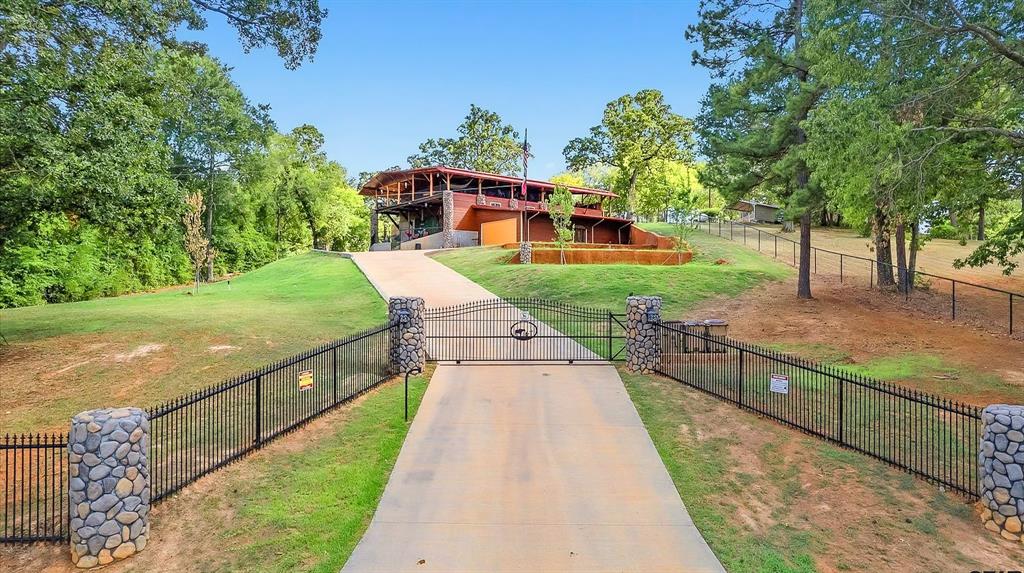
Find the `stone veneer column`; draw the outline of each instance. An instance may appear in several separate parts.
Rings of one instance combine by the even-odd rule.
[[[388,305],[390,322],[399,322],[399,326],[392,331],[390,346],[390,358],[393,373],[401,374],[416,368],[423,368],[425,364],[425,338],[423,314],[425,305],[423,299],[418,297],[391,297]]]
[[[442,194],[442,248],[455,248],[455,243],[453,230],[454,204],[454,198],[452,190],[444,190]]]
[[[984,506],[982,517],[985,527],[1009,540],[1018,541],[1022,539],[1022,522],[1024,518],[1024,405],[993,404],[986,407],[982,413],[983,431],[979,456],[979,470],[981,502]]]
[[[86,411],[73,417],[69,437],[69,483],[71,554],[73,562],[80,568],[88,568],[128,557],[145,548],[147,542],[150,501],[150,480],[147,454],[149,438],[149,418],[142,409],[126,407]]]
[[[626,329],[627,369],[632,372],[651,373],[660,365],[661,355],[660,343],[654,323],[660,322],[661,297],[653,296],[628,296],[626,306],[627,323]]]
[[[532,264],[532,243],[524,241],[520,243],[519,249],[520,259],[521,264]]]

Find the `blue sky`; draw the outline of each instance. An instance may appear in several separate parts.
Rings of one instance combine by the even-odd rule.
[[[675,112],[693,117],[710,80],[705,70],[690,65],[691,46],[684,38],[685,27],[696,19],[696,0],[676,2],[518,2],[343,2],[320,0],[329,11],[315,61],[290,72],[270,49],[243,54],[233,30],[214,14],[206,31],[181,34],[208,43],[212,54],[233,68],[232,76],[252,102],[270,104],[273,118],[282,132],[309,122],[324,132],[328,156],[345,166],[351,175],[402,164],[426,138],[452,136],[472,102],[493,111],[521,131],[527,127],[535,158],[530,163],[530,177],[545,178],[565,169],[561,152],[566,143],[599,122],[605,104],[621,95],[647,88],[660,89]]]

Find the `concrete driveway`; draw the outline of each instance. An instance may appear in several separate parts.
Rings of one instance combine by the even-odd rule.
[[[437,368],[401,451],[372,522],[344,568],[345,572],[456,572],[625,571],[649,572],[724,571],[691,521],[615,369],[609,365],[503,364],[455,366],[446,363]],[[383,294],[423,296],[428,305],[452,304],[494,297],[487,291],[420,253],[359,253],[354,259]]]

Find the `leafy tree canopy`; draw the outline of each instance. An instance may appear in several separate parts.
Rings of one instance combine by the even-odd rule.
[[[591,127],[589,136],[572,139],[562,152],[570,170],[579,171],[598,165],[615,167],[622,178],[620,186],[623,194],[635,212],[636,204],[634,194],[639,177],[649,169],[654,162],[684,160],[689,158],[692,140],[692,123],[685,118],[672,112],[659,90],[642,90],[634,94],[627,94],[606,105],[601,125]]]
[[[504,124],[498,114],[472,104],[470,110],[463,122],[457,129],[458,136],[454,138],[429,139],[418,146],[420,153],[409,156],[408,161],[413,168],[438,165],[506,175],[520,175],[523,150],[518,131],[510,125]]]

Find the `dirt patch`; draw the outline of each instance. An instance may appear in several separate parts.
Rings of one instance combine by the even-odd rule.
[[[137,346],[129,352],[114,354],[111,358],[116,362],[129,362],[136,359],[144,357],[159,351],[164,348],[163,344],[150,343]]]
[[[685,319],[725,318],[729,321],[729,337],[758,344],[789,344],[806,347],[819,346],[840,351],[854,364],[867,362],[878,358],[920,353],[936,355],[952,365],[964,367],[965,371],[946,380],[940,378],[910,379],[901,382],[918,388],[977,405],[1024,399],[1024,342],[979,330],[968,325],[931,317],[901,308],[889,299],[867,289],[853,288],[826,281],[815,282],[812,300],[802,300],[795,297],[795,284],[791,281],[766,284],[733,298],[719,297],[705,301],[687,313]],[[989,376],[1003,384],[986,384],[972,380]],[[970,383],[967,390],[959,387]]]
[[[701,503],[718,505],[728,521],[753,548],[769,544],[789,558],[807,552],[818,571],[938,571],[1009,568],[1024,561],[1024,545],[1000,539],[983,528],[969,501],[939,489],[885,464],[849,450],[841,449],[662,377],[644,378],[658,396],[682,396],[688,424],[679,427],[680,451],[706,452],[717,440],[729,443],[729,448],[718,448],[726,474],[713,480],[722,487],[703,487]],[[765,570],[769,565],[746,561],[746,570]],[[692,431],[695,426],[704,429],[705,437],[697,441]]]
[[[223,353],[232,351],[238,349],[238,346],[228,345],[212,345],[208,347],[208,351],[214,353]]]

